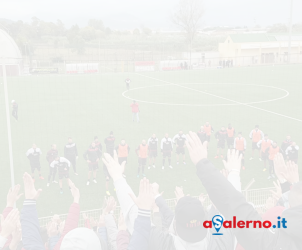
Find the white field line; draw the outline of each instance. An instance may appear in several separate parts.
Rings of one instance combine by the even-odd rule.
[[[259,87],[277,89],[286,93],[282,96],[277,98],[266,100],[253,102],[245,103],[243,104],[257,104],[271,102],[279,100],[286,98],[289,94],[287,90],[280,88],[272,86],[259,85],[255,84],[249,84],[229,83],[212,83],[210,84],[223,85],[232,85],[255,86]],[[189,104],[169,103],[154,102],[141,100],[135,98],[135,100],[140,102],[142,103],[155,104],[173,106],[199,106],[197,107],[206,106],[208,107],[213,106],[224,106],[241,105],[237,103],[217,104]],[[135,90],[149,88],[167,86],[173,86],[173,84],[161,84],[159,85],[153,85],[134,88],[127,90],[122,93],[122,96],[130,100],[134,99],[126,95],[126,93]],[[185,85],[205,85],[210,83],[183,83],[182,86]]]
[[[155,78],[141,74],[137,73],[136,74],[155,80],[167,83],[173,85],[183,88],[195,91],[201,93],[218,98],[229,101],[229,102],[233,102],[237,104],[252,108],[258,110],[268,113],[276,115],[282,117],[286,118],[300,122],[302,122],[302,120],[275,112],[264,109],[250,105],[250,104],[243,103],[227,98],[223,97],[213,94],[209,93],[199,90],[191,88],[178,84]]]

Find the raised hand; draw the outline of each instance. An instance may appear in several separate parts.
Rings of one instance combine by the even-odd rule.
[[[68,180],[68,184],[70,188],[71,193],[74,199],[74,203],[79,203],[80,195],[79,189],[77,188],[73,182],[69,179]]]
[[[104,216],[105,215],[110,213],[110,212],[115,210],[116,206],[116,202],[113,196],[111,196],[107,199],[106,206],[103,211]]]
[[[129,194],[133,200],[136,205],[137,205],[139,209],[147,210],[151,210],[154,202],[154,194],[152,186],[150,184],[148,179],[144,178],[140,181],[139,194],[137,198],[133,193]]]
[[[286,180],[292,184],[299,182],[299,176],[298,165],[291,161],[289,161],[286,166],[287,166],[286,169],[285,169],[281,172],[280,173]]]
[[[186,138],[187,139],[185,143],[188,149],[189,154],[192,161],[195,165],[201,160],[207,158],[207,146],[208,142],[205,142],[202,144],[199,138],[196,133],[190,131]]]
[[[106,153],[104,153],[104,158],[102,158],[103,163],[104,163],[107,168],[109,173],[113,180],[114,181],[123,178],[123,174],[126,162],[124,160],[121,165],[119,164],[117,154],[115,150],[114,152],[114,158],[112,158],[110,154]]]
[[[284,182],[284,178],[282,174],[281,176],[282,171],[284,174],[286,171],[286,164],[284,160],[283,155],[280,153],[278,153],[274,158],[274,167],[275,173],[280,182]]]
[[[38,198],[42,191],[41,189],[36,190],[34,185],[34,181],[31,176],[27,173],[26,172],[23,176],[24,188],[25,195],[25,199],[37,200],[36,199]]]
[[[21,187],[18,183],[18,185],[16,185],[13,189],[11,188],[8,193],[7,196],[7,202],[6,207],[14,207],[14,206],[16,202],[23,194],[19,194],[19,192]]]
[[[58,224],[56,222],[52,221],[50,221],[47,226],[47,233],[49,237],[52,237],[58,235]]]
[[[234,149],[232,150],[228,149],[227,156],[227,161],[223,160],[223,162],[225,169],[229,172],[234,171],[232,170],[239,171],[240,173],[241,166],[242,154],[239,155],[239,151]]]
[[[279,181],[276,182],[278,183],[274,182],[273,183],[276,189],[276,192],[272,190],[269,191],[272,193],[273,197],[276,201],[277,202],[282,196],[282,191],[281,186]]]
[[[183,187],[180,187],[176,186],[175,189],[174,194],[175,192],[176,202],[176,203],[182,198],[185,196],[183,191]]]
[[[11,236],[12,234],[12,238],[11,241],[9,245],[9,249],[12,250],[16,250],[22,238],[21,224],[20,221],[18,221],[16,226],[14,230],[13,229]]]
[[[1,226],[2,230],[0,234],[2,237],[7,239],[12,233],[15,229],[17,224],[20,219],[20,215],[18,209],[13,209],[7,216],[4,220],[4,218],[2,214],[0,216],[1,222]]]

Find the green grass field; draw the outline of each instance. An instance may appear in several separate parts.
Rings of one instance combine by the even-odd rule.
[[[127,180],[136,191],[140,180],[136,177],[137,159],[134,150],[143,139],[147,139],[155,132],[160,140],[167,131],[172,138],[181,128],[185,132],[190,130],[195,131],[208,120],[216,131],[231,122],[237,132],[242,131],[247,141],[246,170],[242,172],[242,188],[254,177],[256,181],[252,188],[258,188],[272,186],[272,181],[267,180],[268,173],[262,171],[263,163],[258,160],[249,161],[251,154],[251,144],[248,135],[257,123],[261,129],[280,145],[288,133],[299,145],[302,141],[302,133],[300,133],[302,114],[300,110],[301,104],[302,65],[287,66],[235,68],[222,70],[211,70],[168,72],[118,73],[109,73],[97,75],[79,75],[25,76],[8,78],[9,100],[15,99],[19,105],[19,122],[11,121],[15,175],[16,183],[21,183],[23,172],[31,170],[25,154],[34,141],[41,149],[43,154],[41,160],[43,176],[48,177],[48,164],[45,158],[51,144],[56,143],[61,155],[68,136],[73,137],[78,146],[79,158],[77,163],[79,176],[74,176],[73,171],[69,171],[71,178],[81,190],[81,210],[98,209],[105,194],[105,184],[102,168],[98,173],[98,183],[86,187],[87,173],[87,165],[82,155],[96,134],[103,141],[110,131],[114,131],[117,143],[124,137],[131,148],[129,160],[126,171]],[[204,190],[195,174],[195,169],[188,158],[187,165],[176,165],[175,152],[172,157],[173,170],[169,169],[161,170],[162,160],[160,154],[157,160],[156,169],[146,170],[147,177],[158,182],[166,198],[172,198],[175,185],[183,186],[186,193],[197,195]],[[66,213],[72,199],[65,181],[64,184],[64,194],[60,196],[58,183],[46,188],[47,181],[36,180],[36,186],[44,190],[38,202],[39,216],[47,216],[56,213]],[[10,176],[3,85],[0,85],[0,139],[1,164],[0,201],[0,208],[5,206],[6,193],[10,185]],[[140,100],[140,123],[133,123],[130,108],[132,99]],[[218,168],[222,168],[222,161],[214,159],[216,151],[216,143],[213,136],[209,148],[209,157]],[[124,81],[128,76],[131,80],[131,90],[123,94],[126,89]],[[112,183],[110,192],[114,194]],[[17,206],[23,205],[21,200]]]

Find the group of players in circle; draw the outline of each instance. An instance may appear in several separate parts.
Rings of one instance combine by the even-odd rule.
[[[280,152],[289,160],[297,163],[299,147],[288,135],[280,147],[265,134],[261,130],[257,124],[254,129],[250,132],[249,137],[252,141],[252,156],[249,160],[253,160],[255,156],[255,150],[257,155],[259,154],[259,160],[264,162],[264,171],[266,171],[267,160],[269,165],[269,174],[268,179],[275,178],[273,161],[276,154]],[[59,155],[56,144],[52,144],[51,149],[47,152],[46,159],[49,165],[49,171],[47,187],[52,183],[57,183],[56,177],[57,171],[59,178],[60,193],[63,193],[62,184],[63,186],[63,178],[69,179],[69,169],[72,166],[75,175],[78,175],[77,170],[77,166],[78,152],[76,144],[70,136],[67,143],[64,147],[64,156]],[[237,149],[242,156],[242,169],[245,170],[244,162],[244,156],[247,145],[246,141],[241,132],[236,133],[234,129],[230,123],[227,128],[223,127],[214,134],[214,129],[208,121],[196,132],[202,143],[206,141],[210,144],[212,133],[217,141],[217,150],[216,159],[224,158],[224,148]],[[173,148],[176,147],[175,151],[176,155],[177,165],[181,162],[185,165],[185,145],[186,137],[181,129],[172,139],[167,133],[160,141],[160,150],[162,154],[162,165],[161,169],[165,171],[165,163],[168,162],[168,167],[172,170],[171,159]],[[148,140],[142,140],[141,144],[134,150],[138,158],[138,162],[137,177],[145,176],[145,168],[156,168],[155,164],[158,153],[158,148],[159,140],[154,133]],[[89,186],[91,182],[97,183],[96,177],[99,167],[99,163],[102,157],[103,147],[97,136],[95,136],[93,141],[83,155],[84,158],[88,165],[88,177],[86,185]],[[115,150],[118,158],[119,164],[125,166],[130,152],[130,147],[124,139],[115,147],[115,138],[113,132],[111,132],[104,140],[105,148],[107,153],[114,157]],[[42,153],[40,148],[34,144],[26,153],[30,163],[32,176],[33,180],[35,170],[39,171],[39,178],[44,180],[41,172],[40,157]],[[106,180],[106,194],[110,196],[109,187],[110,176],[105,165],[103,165],[103,170]]]
[[[249,137],[252,141],[252,157],[248,160],[253,160],[255,156],[255,150],[257,155],[259,155],[259,160],[264,162],[264,166],[263,171],[267,171],[267,161],[269,166],[269,174],[268,179],[276,178],[274,173],[274,160],[275,156],[279,153],[283,153],[284,159],[297,163],[298,159],[298,155],[299,147],[296,142],[292,141],[290,135],[286,136],[286,139],[282,143],[280,147],[278,146],[277,142],[270,139],[268,134],[264,134],[257,124],[254,129],[253,128],[249,134]],[[235,130],[230,123],[227,128],[223,127],[215,133],[215,137],[217,140],[217,153],[215,157],[216,159],[220,158],[224,158],[223,152],[226,145],[230,149],[234,149],[238,150],[241,155],[242,153],[242,169],[245,170],[245,163],[244,156],[247,146],[246,139],[242,136],[242,132],[238,132],[236,137],[235,134]],[[214,131],[213,127],[207,122],[197,133],[199,137],[202,142],[207,141],[209,142],[211,138],[211,135]]]
[[[69,179],[69,170],[72,165],[72,167],[75,175],[78,175],[76,164],[78,157],[78,152],[76,143],[69,136],[68,142],[64,147],[64,156],[59,155],[56,144],[52,144],[51,149],[47,152],[46,159],[49,164],[49,172],[47,186],[49,188],[51,181],[54,183],[58,183],[56,180],[57,171],[59,176],[60,193],[62,194],[63,177]],[[158,145],[158,139],[154,133],[148,140],[142,140],[141,144],[137,147],[135,151],[138,157],[138,170],[137,177],[140,177],[140,171],[144,177],[145,175],[145,167],[147,164],[148,157],[150,160],[148,170],[152,167],[155,168],[155,161],[157,157]],[[173,144],[177,143],[177,164],[179,164],[180,153],[182,156],[183,164],[185,164],[185,142],[186,138],[182,131],[178,131],[180,132],[174,136],[173,140],[166,134],[162,141],[160,146],[163,153],[163,162],[162,171],[165,167],[165,161],[167,160],[170,168],[172,169],[171,162],[171,155],[173,148]],[[87,186],[89,186],[92,178],[92,182],[97,183],[96,176],[103,150],[102,145],[97,136],[95,136],[93,141],[83,155],[88,165],[88,175]],[[104,140],[106,151],[109,154],[113,157],[115,149],[117,154],[119,163],[122,164],[122,163],[126,164],[130,151],[130,147],[123,138],[118,146],[115,146],[115,138],[112,131],[108,136]],[[32,176],[33,180],[35,170],[39,171],[39,179],[45,180],[41,173],[40,157],[42,153],[40,148],[39,148],[34,144],[26,153],[30,163]],[[109,196],[109,186],[110,176],[105,166],[103,164],[103,169],[106,180],[106,192]]]

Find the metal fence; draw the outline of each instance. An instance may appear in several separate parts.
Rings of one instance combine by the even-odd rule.
[[[265,212],[266,210],[266,204],[268,197],[272,197],[271,192],[271,190],[276,191],[276,187],[270,187],[268,188],[244,190],[243,189],[242,193],[245,197],[247,201],[253,205],[257,210],[261,209],[261,211]],[[102,209],[97,209],[93,210],[81,211],[79,225],[80,227],[84,226],[84,223],[83,214],[86,214],[89,218],[91,217],[97,220],[100,216],[102,212]],[[47,216],[49,217],[45,217],[39,218],[40,226],[42,227],[46,226],[48,222],[52,219],[52,216]],[[174,198],[172,199],[166,199],[167,205],[174,211],[176,203],[176,199]],[[206,209],[211,203],[211,202],[208,196],[207,195],[203,205]],[[120,213],[120,207],[117,207],[114,212],[114,217],[117,219]],[[59,215],[59,216],[61,220],[65,220],[67,218],[67,214],[61,214],[63,215]],[[199,197],[195,197],[193,198],[197,198]]]

